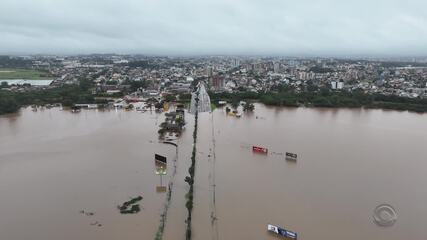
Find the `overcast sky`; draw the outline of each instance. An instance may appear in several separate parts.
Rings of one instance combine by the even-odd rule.
[[[373,56],[386,55],[427,55],[427,0],[0,0],[0,54],[30,54],[39,53],[62,54],[99,53],[129,53],[175,55],[228,54],[261,55],[345,55],[369,55]]]

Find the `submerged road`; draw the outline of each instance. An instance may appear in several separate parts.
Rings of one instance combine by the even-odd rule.
[[[193,223],[192,231],[194,240],[206,240],[208,235],[213,240],[219,240],[218,217],[216,207],[216,185],[215,176],[216,160],[215,133],[213,113],[211,111],[211,105],[210,98],[202,82],[198,87],[198,91],[193,94],[193,103],[197,97],[199,100],[199,105],[197,110],[199,111],[199,126],[197,140],[196,171],[194,196]],[[192,104],[190,111],[195,111],[195,104]]]
[[[216,207],[215,202],[215,144],[213,122],[210,98],[203,83],[199,83],[196,92],[192,93],[192,100],[190,106],[189,113],[199,112],[197,144],[196,165],[194,188],[194,202],[192,228],[192,239],[204,239],[211,234],[213,240],[219,239],[218,234]],[[171,196],[167,198],[167,201],[174,200],[165,204],[165,212],[160,215],[167,223],[164,230],[163,239],[185,239],[185,221],[186,217],[185,196],[188,190],[188,185],[183,181],[188,172],[188,168],[191,164],[191,148],[186,149],[180,148],[179,158],[181,162],[178,168],[175,165],[175,171],[171,181],[176,177],[176,185],[171,192]],[[192,146],[192,140],[191,131],[193,133],[194,119],[191,115],[185,119],[187,128],[183,133],[180,139],[180,146]],[[198,99],[198,107],[195,100]]]
[[[172,197],[173,189],[175,178],[177,172],[178,154],[178,143],[179,139],[178,138],[177,143],[170,141],[165,141],[162,143],[167,144],[168,144],[175,147],[176,148],[176,152],[175,157],[173,161],[173,170],[168,184],[167,191],[166,202],[165,202],[163,210],[160,217],[160,223],[154,239],[159,240],[163,238],[164,231],[168,214],[168,211],[171,203]]]
[[[216,148],[215,131],[213,113],[214,115],[213,111],[210,115],[211,115],[211,122],[210,120],[211,126],[212,142],[211,146],[212,146],[210,153],[210,158],[211,166],[210,171],[211,171],[209,175],[210,176],[211,198],[211,218],[212,236],[212,240],[218,240],[219,238],[218,221],[216,209],[216,183],[215,179],[216,159]]]
[[[199,113],[207,112],[211,112],[211,103],[210,98],[207,92],[203,82],[200,82],[198,86],[196,91],[192,93],[192,97],[190,107],[190,113],[195,113],[196,111],[196,99],[198,98],[199,100],[197,108]]]

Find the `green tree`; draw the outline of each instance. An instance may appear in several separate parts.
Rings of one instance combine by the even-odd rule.
[[[9,84],[8,86],[8,82],[4,81],[2,83],[1,81],[0,88],[0,89],[4,88],[8,88]]]
[[[233,94],[231,102],[231,106],[233,109],[237,109],[239,105],[240,101],[240,98],[238,96],[234,95]]]
[[[166,95],[165,100],[167,102],[171,102],[176,101],[176,96],[172,94],[168,94],[170,95]]]
[[[106,85],[117,85],[119,82],[115,80],[110,80],[106,82]]]
[[[82,91],[88,91],[91,86],[92,88],[92,84],[93,85],[91,81],[85,78],[81,78],[79,81],[79,86]]]
[[[182,101],[190,101],[191,99],[191,94],[187,93],[182,93],[178,95],[179,100]]]
[[[145,88],[147,86],[146,81],[130,81],[130,87],[131,91],[135,92],[136,91],[141,88]]]
[[[254,111],[255,107],[254,104],[250,103],[251,102],[246,102],[246,103],[243,108],[244,111]]]
[[[18,111],[21,106],[19,105],[12,95],[6,92],[2,91],[0,91],[0,114],[11,113]]]

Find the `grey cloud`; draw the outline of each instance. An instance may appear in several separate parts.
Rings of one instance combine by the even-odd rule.
[[[0,54],[55,53],[64,54],[104,52],[155,54],[260,54],[283,55],[427,55],[427,10],[427,2],[422,0],[405,1],[401,0],[379,0],[375,1],[361,0],[297,0],[170,0],[15,0],[2,0],[0,4]]]

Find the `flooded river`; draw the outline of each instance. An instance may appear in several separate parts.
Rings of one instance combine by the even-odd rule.
[[[156,192],[156,186],[160,185],[160,178],[154,174],[154,154],[159,153],[171,160],[175,157],[175,146],[158,143],[158,125],[163,117],[149,112],[142,114],[137,112],[113,111],[104,112],[89,110],[76,114],[55,109],[33,112],[28,109],[16,116],[0,117],[0,239],[17,240],[31,239],[36,240],[59,239],[67,240],[84,239],[153,239],[157,229],[166,194]],[[116,206],[139,195],[143,197],[140,205],[142,209],[138,215],[121,215]],[[166,183],[172,171],[168,171],[168,175],[162,180]],[[82,210],[89,213],[94,212],[93,216],[80,213]],[[97,223],[103,226],[92,225]]]
[[[373,239],[377,240],[426,239],[424,226],[427,221],[427,189],[424,185],[427,180],[427,161],[425,150],[427,143],[427,115],[393,111],[371,110],[284,108],[272,108],[256,104],[254,113],[246,113],[240,118],[228,116],[221,107],[212,113],[200,113],[193,218],[193,237],[198,240],[211,239],[278,239],[265,231],[268,222],[299,233],[298,238],[306,240],[329,239]],[[157,130],[165,115],[147,112],[103,111],[89,110],[76,114],[56,109],[34,112],[25,108],[19,115],[0,116],[0,239],[14,240],[79,239],[154,239],[167,194],[155,192],[161,180],[154,173],[154,152],[168,156],[168,175],[163,178],[163,186],[171,179],[172,161],[176,157],[175,147],[158,142]],[[185,194],[189,188],[183,180],[190,165],[193,117],[187,113],[187,128],[178,142],[179,149],[174,188],[163,240],[185,239]],[[393,205],[398,217],[393,227],[379,227],[372,220],[374,208],[383,203]],[[133,215],[120,215],[116,206],[138,195],[143,196],[141,213]],[[266,155],[252,153],[252,144],[268,148],[270,153]],[[298,162],[285,161],[284,152],[298,153]],[[81,214],[82,209],[95,215]],[[101,226],[91,225],[97,221]]]

